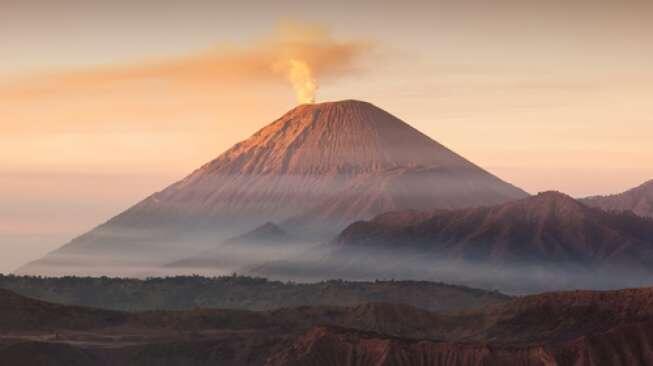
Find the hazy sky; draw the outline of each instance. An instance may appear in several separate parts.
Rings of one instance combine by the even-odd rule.
[[[279,45],[289,38],[308,42],[309,48],[291,51],[311,60],[319,86],[317,101],[357,98],[373,102],[486,169],[530,192],[554,189],[580,196],[621,191],[653,178],[653,41],[653,4],[649,1],[531,1],[527,0],[443,1],[186,1],[0,0],[0,248],[0,272],[7,271],[60,245],[188,173],[296,105],[293,90],[283,74],[265,67],[289,50]],[[283,26],[303,22],[290,34],[284,34]]]

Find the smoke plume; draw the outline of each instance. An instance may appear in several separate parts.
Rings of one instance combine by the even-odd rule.
[[[290,59],[285,66],[289,81],[291,82],[297,97],[299,103],[314,103],[317,89],[318,87],[310,65],[306,62],[302,60]]]
[[[242,45],[218,46],[202,52],[174,58],[154,60],[137,63],[101,67],[35,76],[7,85],[0,85],[0,97],[31,97],[35,95],[77,93],[93,90],[98,87],[131,88],[134,83],[162,82],[191,87],[242,85],[246,83],[290,83],[300,103],[313,103],[320,82],[358,71],[357,61],[370,50],[370,43],[365,41],[343,40],[334,39],[326,29],[318,26],[284,22],[270,37]]]
[[[274,40],[270,43],[268,52],[274,55],[273,71],[282,75],[289,81],[295,91],[298,102],[303,103],[314,103],[319,85],[318,79],[328,78],[355,71],[354,65],[356,60],[369,49],[369,44],[363,42],[347,41],[338,41],[332,38],[327,30],[321,27],[295,23],[283,23],[278,29]]]

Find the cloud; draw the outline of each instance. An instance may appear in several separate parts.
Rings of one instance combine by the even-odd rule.
[[[361,71],[357,62],[371,50],[371,43],[366,41],[338,40],[332,37],[327,29],[313,25],[286,22],[280,25],[272,36],[248,45],[223,45],[189,55],[160,60],[151,60],[137,64],[115,65],[35,76],[0,88],[0,96],[31,97],[56,93],[77,92],[92,89],[120,86],[124,84],[149,82],[156,83],[162,82],[196,87],[209,85],[239,84],[255,82],[276,83],[287,82],[293,86],[300,102],[311,102],[314,98],[320,81]]]

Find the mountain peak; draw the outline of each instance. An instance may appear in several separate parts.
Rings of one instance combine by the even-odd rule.
[[[642,184],[636,188],[634,189],[640,189],[653,190],[653,179],[651,179]]]
[[[531,221],[543,220],[554,217],[572,221],[583,217],[592,210],[569,195],[556,191],[545,191],[532,196],[489,207],[475,207],[453,210],[443,210],[439,209],[432,211],[404,210],[384,213],[377,216],[373,219],[374,223],[386,226],[399,226],[413,224],[417,224],[431,220],[436,217],[448,216],[457,217],[464,217],[468,216],[475,217],[479,215],[490,215],[493,221],[512,222],[517,218],[527,218]]]
[[[504,204],[505,212],[521,212],[531,217],[537,217],[541,219],[553,217],[557,217],[566,220],[570,220],[579,219],[585,216],[589,208],[569,195],[556,191],[545,191],[533,196],[517,201]]]
[[[286,235],[285,231],[283,231],[280,227],[275,224],[271,222],[266,222],[266,223],[260,226],[249,233],[249,234],[256,235],[269,235],[282,236]]]
[[[289,238],[286,232],[274,223],[270,222],[266,222],[266,223],[252,230],[237,237],[227,240],[226,243],[249,241],[257,242],[260,241],[270,241],[287,239]]]
[[[535,196],[540,197],[545,199],[564,200],[573,200],[573,197],[559,191],[554,190],[550,190],[548,191],[544,191],[540,192]]]
[[[390,169],[421,166],[454,169],[472,167],[471,163],[394,116],[370,103],[354,100],[299,105],[246,140],[239,143],[224,154],[201,169],[201,173],[220,172],[236,172],[240,174],[288,174],[292,175],[341,174],[348,175],[384,171]]]
[[[595,206],[604,210],[613,211],[631,211],[637,215],[644,217],[653,217],[653,180],[649,180],[643,184],[619,194],[604,196],[598,196],[585,198],[583,202],[591,206]]]
[[[349,108],[353,109],[358,108],[372,108],[380,110],[382,109],[369,102],[353,99],[343,99],[345,100],[333,101],[329,101],[317,103],[308,103],[299,105],[293,109],[288,112],[298,112],[308,110],[323,110],[333,108]]]
[[[579,205],[578,201],[574,198],[564,193],[557,191],[546,191],[538,193],[536,196],[531,197],[530,199],[537,202],[551,202],[558,203]]]
[[[297,127],[310,128],[331,128],[336,126],[345,128],[336,132],[346,133],[348,128],[360,128],[364,126],[373,129],[379,128],[380,121],[387,126],[393,124],[401,125],[413,129],[411,127],[382,109],[369,102],[351,99],[336,101],[328,101],[319,103],[305,104],[301,104],[290,110],[272,124],[280,128],[287,124],[293,125],[296,129]],[[320,118],[321,114],[327,116],[327,118]],[[340,124],[338,120],[342,120],[346,124]]]

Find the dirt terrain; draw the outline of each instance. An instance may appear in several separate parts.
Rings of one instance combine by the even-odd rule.
[[[52,304],[26,298],[7,291],[0,291],[0,359],[12,365],[283,365],[408,365],[647,365],[653,361],[653,289],[634,289],[608,292],[581,291],[553,293],[517,298],[506,303],[455,313],[435,313],[407,306],[375,303],[351,307],[299,307],[260,312],[237,310],[199,309],[188,311],[157,311],[128,313]]]

